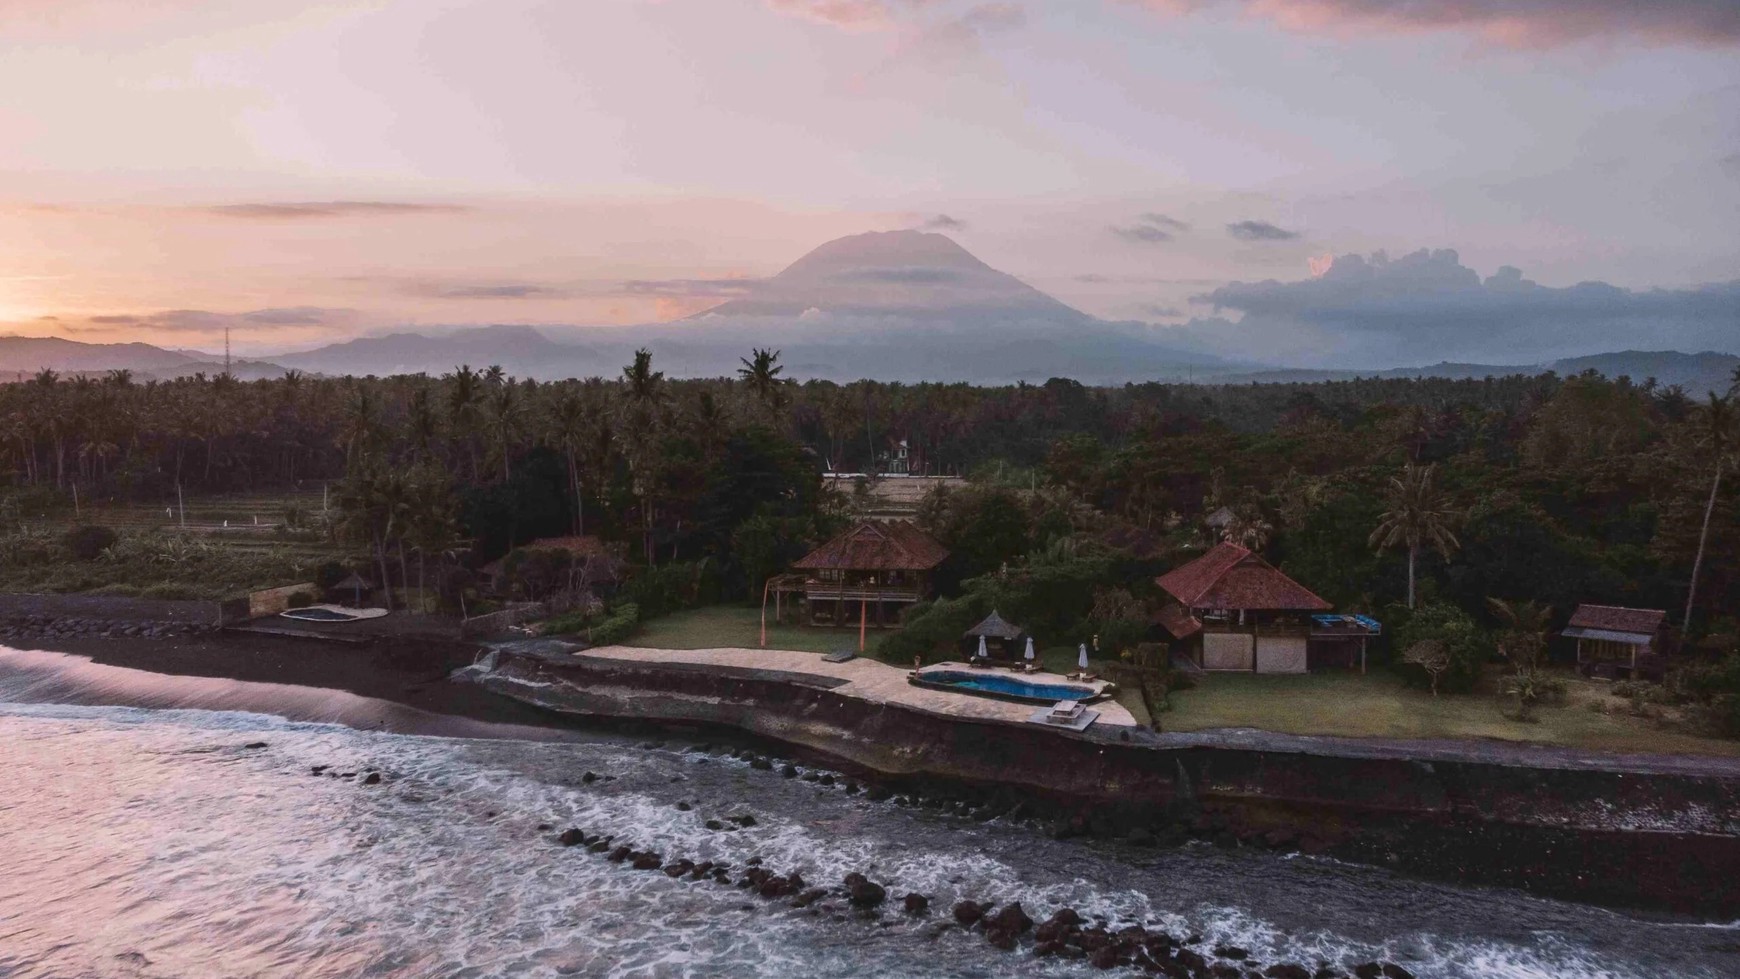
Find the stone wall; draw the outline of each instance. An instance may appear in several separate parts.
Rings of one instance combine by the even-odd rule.
[[[39,618],[70,618],[105,621],[154,622],[216,627],[224,622],[225,604],[220,602],[158,600],[117,596],[0,594],[0,619]]]
[[[825,756],[838,765],[884,777],[1014,793],[1030,811],[1046,812],[1063,831],[1139,832],[1162,838],[1194,837],[1324,853],[1432,877],[1520,887],[1574,900],[1727,915],[1740,913],[1740,879],[1729,871],[1740,864],[1740,767],[1725,775],[1689,765],[1682,771],[1523,764],[1478,758],[1335,751],[1320,748],[1241,746],[1139,732],[1074,735],[1029,725],[955,718],[841,695],[791,676],[759,671],[630,662],[582,655],[517,656],[509,652],[482,681],[493,690],[558,711],[659,722],[727,726]]]

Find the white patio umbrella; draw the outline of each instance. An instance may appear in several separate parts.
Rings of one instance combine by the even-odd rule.
[[[1086,644],[1080,644],[1078,658],[1078,666],[1084,673],[1088,668],[1088,654]]]
[[[1026,641],[1024,657],[1030,664],[1035,658],[1035,652],[1033,640],[1030,635]]]
[[[977,653],[977,658],[985,658],[988,656],[985,637],[982,634],[979,638]]]

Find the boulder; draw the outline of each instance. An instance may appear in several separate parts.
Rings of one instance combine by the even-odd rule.
[[[757,825],[757,820],[751,814],[737,814],[726,817],[729,821],[741,827],[747,828],[752,827]]]
[[[903,898],[903,904],[906,911],[911,914],[920,914],[927,911],[930,901],[927,896],[916,893],[908,893]]]
[[[990,905],[983,905],[971,900],[962,900],[954,905],[952,912],[956,921],[963,926],[970,927],[983,918]]]
[[[1382,967],[1377,962],[1358,963],[1352,968],[1356,979],[1379,979],[1383,974]]]
[[[653,870],[660,869],[663,863],[661,855],[654,853],[642,853],[635,856],[632,863],[633,868],[637,870]]]
[[[750,767],[755,770],[766,771],[772,770],[773,766],[771,760],[763,756],[756,756],[750,763]]]
[[[376,785],[381,783],[382,778],[379,772],[370,772],[362,779],[362,784],[367,785]]]
[[[986,915],[983,923],[986,930],[1005,931],[1018,935],[1032,928],[1033,920],[1027,915],[1018,901],[1007,906],[993,915]]]
[[[1294,964],[1276,964],[1267,968],[1263,974],[1268,979],[1312,979],[1312,973],[1300,965]]]
[[[570,828],[563,831],[558,837],[557,842],[564,847],[570,847],[582,844],[585,840],[585,834],[577,828]]]
[[[886,898],[886,890],[883,886],[870,881],[861,874],[853,873],[847,875],[844,882],[850,902],[855,906],[865,908],[879,906]]]
[[[1382,975],[1388,979],[1415,979],[1412,973],[1399,965],[1392,963],[1386,962],[1381,964]]]
[[[798,777],[799,773],[797,768],[793,765],[789,764],[785,764],[780,769],[780,773],[783,778],[790,779],[794,779]]]
[[[1216,957],[1237,961],[1243,961],[1249,957],[1249,951],[1235,946],[1217,945],[1214,950]]]

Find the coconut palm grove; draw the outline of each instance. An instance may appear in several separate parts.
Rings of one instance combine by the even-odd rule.
[[[1397,675],[1450,696],[1524,688],[1528,705],[1550,697],[1576,658],[1556,633],[1580,604],[1671,610],[1672,669],[1634,694],[1678,709],[1675,723],[1699,732],[1739,735],[1740,532],[1735,525],[1733,396],[1697,397],[1654,380],[1593,374],[1224,385],[1142,384],[1091,388],[1065,378],[1011,386],[786,381],[778,350],[752,350],[735,377],[672,380],[642,351],[615,377],[541,382],[463,365],[442,376],[233,378],[223,374],[138,383],[124,371],[61,378],[51,371],[0,388],[8,482],[0,504],[7,589],[188,599],[360,573],[387,608],[456,619],[513,599],[543,599],[578,587],[569,565],[538,559],[537,540],[594,537],[622,561],[609,589],[578,585],[596,605],[558,618],[553,631],[577,633],[628,614],[636,630],[688,609],[759,607],[770,578],[877,506],[875,487],[902,479],[932,482],[909,516],[949,552],[930,594],[869,641],[890,662],[948,658],[962,631],[995,609],[1058,648],[1093,642],[1096,655],[1149,668],[1154,715],[1163,727],[1169,672],[1155,577],[1224,539],[1256,552],[1341,611],[1369,614],[1387,625],[1369,655]],[[240,498],[268,501],[252,523],[188,532],[187,507]],[[1518,627],[1535,635],[1543,656],[1509,657]],[[1404,654],[1425,641],[1446,660],[1429,672]]]

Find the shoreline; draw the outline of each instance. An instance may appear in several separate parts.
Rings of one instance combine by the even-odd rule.
[[[1055,836],[1088,835],[1173,844],[1189,839],[1333,856],[1429,879],[1512,887],[1588,904],[1718,917],[1740,913],[1740,884],[1728,870],[1740,863],[1740,768],[1731,759],[1601,758],[1508,752],[1457,743],[1362,745],[1244,731],[1167,735],[1119,725],[1073,733],[982,711],[938,713],[925,705],[853,690],[857,683],[803,681],[784,671],[689,661],[729,651],[667,651],[607,648],[579,652],[548,641],[501,647],[478,680],[501,694],[578,716],[733,729],[809,752],[891,783],[942,796],[975,795],[1050,823]]]
[[[256,635],[211,633],[166,639],[62,639],[17,644],[152,675],[241,681],[354,694],[436,716],[430,734],[518,737],[589,730],[706,732],[780,754],[812,757],[916,797],[972,800],[1049,825],[1054,836],[1084,835],[1172,846],[1189,840],[1322,854],[1425,878],[1517,888],[1593,905],[1664,911],[1714,920],[1740,912],[1740,884],[1725,870],[1740,863],[1740,761],[1700,756],[1609,756],[1558,748],[1463,742],[1395,742],[1285,735],[1239,729],[1161,735],[1130,724],[1097,725],[1080,734],[1017,720],[1025,706],[905,685],[905,671],[870,660],[832,666],[848,676],[804,675],[822,662],[810,654],[787,653],[810,669],[793,673],[775,658],[761,668],[723,665],[729,651],[661,651],[611,646],[574,654],[570,645],[546,640],[498,646],[464,683],[449,679],[452,671],[474,665],[488,648],[474,643],[405,638],[357,646]],[[943,699],[962,709],[934,710],[935,704],[899,702],[907,696]],[[439,717],[459,719],[443,731]]]

